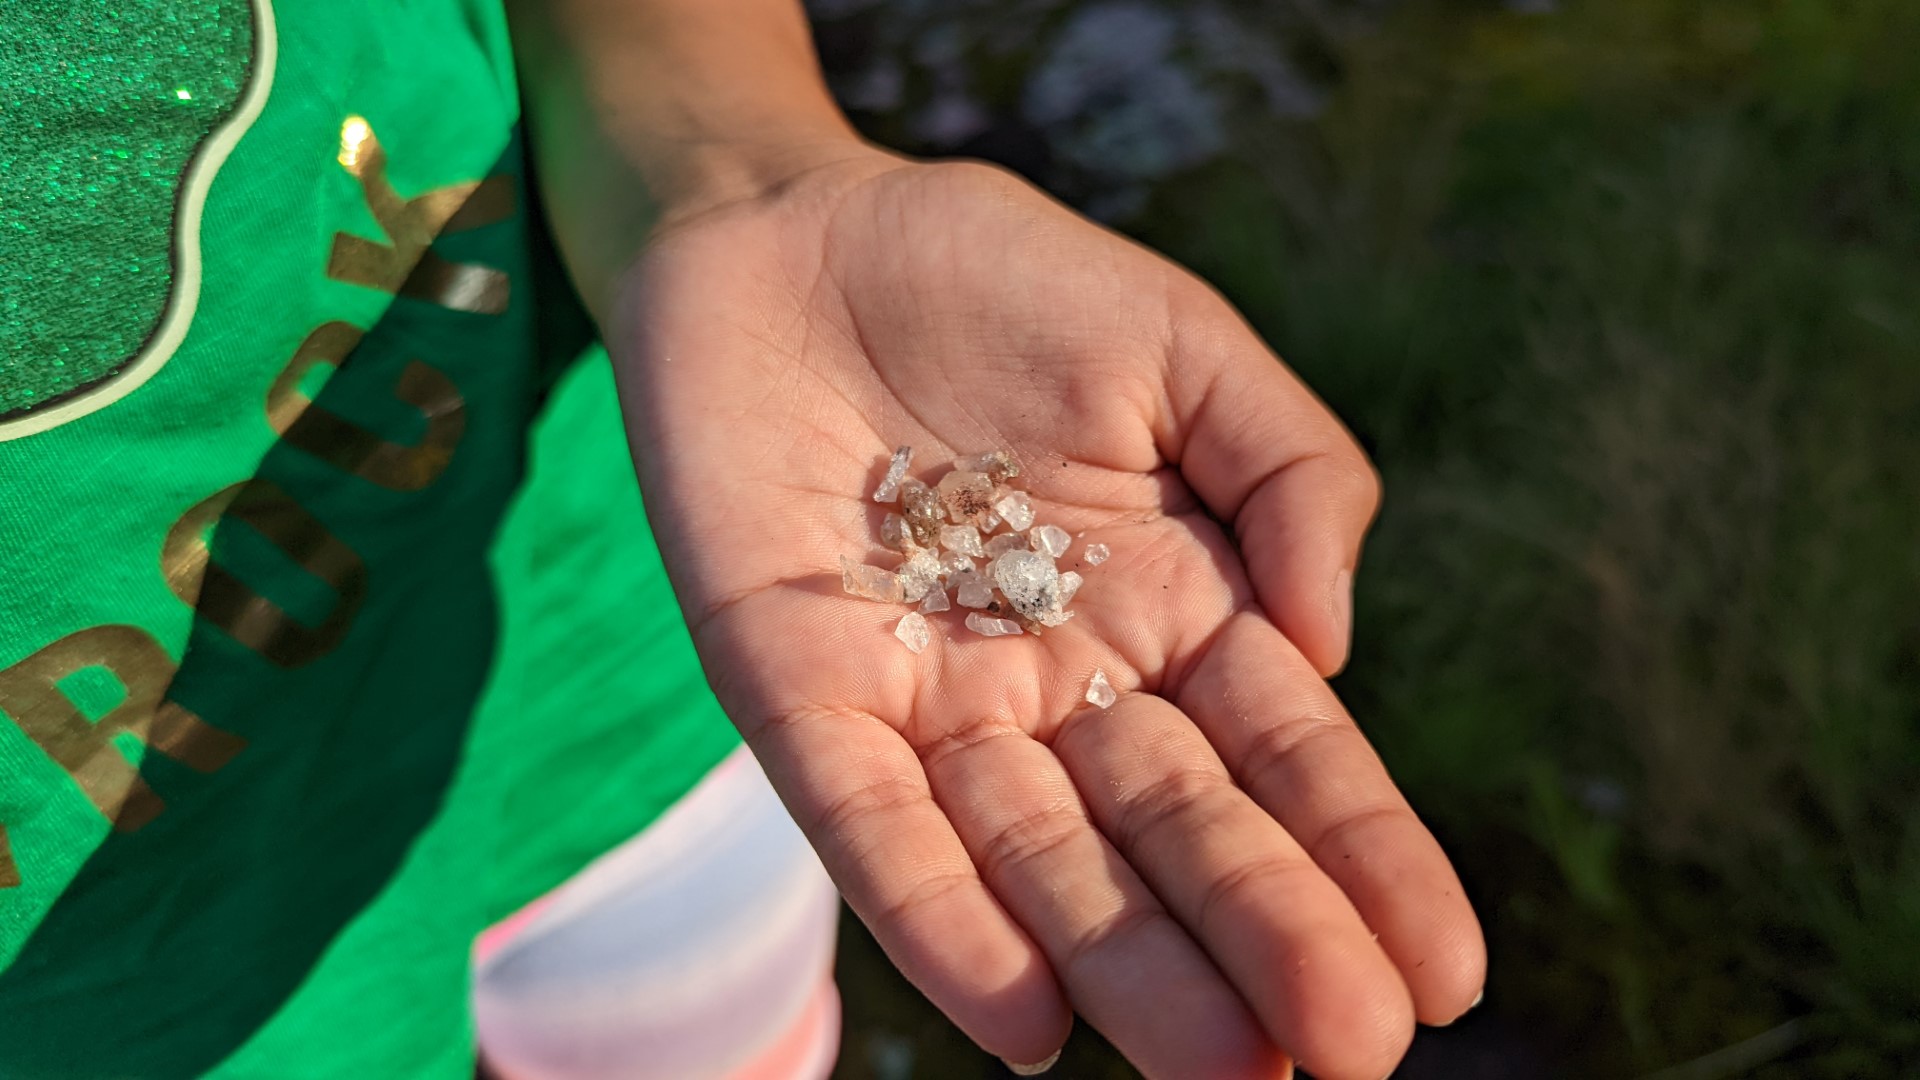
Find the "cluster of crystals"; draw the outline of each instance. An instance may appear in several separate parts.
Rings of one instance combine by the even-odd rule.
[[[960,607],[969,611],[964,624],[975,633],[990,637],[1016,635],[1062,625],[1073,617],[1066,607],[1083,583],[1080,574],[1056,567],[1074,539],[1058,526],[1036,523],[1036,511],[1028,495],[1007,485],[1021,473],[1018,461],[1010,451],[996,450],[956,459],[951,470],[933,487],[907,475],[913,449],[903,446],[894,453],[873,498],[876,503],[898,505],[898,512],[887,512],[881,527],[881,543],[905,557],[892,572],[841,557],[844,590],[852,595],[880,602],[917,604],[895,627],[895,635],[916,654],[931,642],[931,631],[925,616]],[[1090,566],[1106,560],[1109,549],[1096,543],[1083,553]]]

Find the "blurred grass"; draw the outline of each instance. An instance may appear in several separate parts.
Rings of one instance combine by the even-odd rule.
[[[1158,185],[1127,229],[1214,280],[1356,431],[1381,466],[1389,495],[1359,581],[1357,654],[1337,686],[1460,866],[1487,924],[1493,964],[1486,1011],[1564,1061],[1550,1075],[1879,1077],[1920,1076],[1920,202],[1920,4],[1890,0],[1589,0],[1532,16],[1477,2],[1405,4],[1365,31],[1330,30],[1313,45],[1336,73],[1326,111],[1307,121],[1241,116],[1231,155]],[[914,1076],[984,1076],[977,1061],[942,1072],[922,1055]],[[1067,1076],[1120,1075],[1092,1050]],[[849,1050],[864,1036],[850,1004]]]

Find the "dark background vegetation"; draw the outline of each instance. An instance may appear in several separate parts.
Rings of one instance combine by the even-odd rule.
[[[1909,0],[1421,0],[1412,1],[816,0],[816,28],[835,88],[869,134],[904,150],[995,159],[1211,278],[1352,426],[1384,472],[1388,498],[1359,579],[1357,655],[1336,685],[1459,866],[1488,929],[1492,966],[1486,1004],[1452,1030],[1422,1034],[1403,1077],[1879,1078],[1920,1075],[1920,186],[1920,4]],[[856,1080],[1001,1076],[896,975],[850,919],[840,967],[849,1012],[841,1075]],[[1095,1035],[1079,1033],[1058,1074],[1102,1078],[1134,1075]]]

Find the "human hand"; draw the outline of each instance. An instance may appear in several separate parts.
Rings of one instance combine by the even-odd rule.
[[[1008,174],[977,164],[915,164],[866,148],[838,153],[755,196],[672,216],[610,296],[604,319],[654,529],[711,682],[842,890],[903,972],[980,1045],[1011,1062],[1039,1062],[1061,1047],[1077,1010],[1151,1077],[1277,1076],[1296,1058],[1321,1077],[1372,1080],[1390,1073],[1420,1022],[1449,1023],[1475,1001],[1485,969],[1481,933],[1455,874],[1323,679],[1346,657],[1351,572],[1378,496],[1375,475],[1342,427],[1208,287],[1178,267],[1075,216]],[[1071,622],[1040,637],[981,638],[940,614],[932,645],[916,656],[890,636],[905,609],[843,595],[837,559],[877,562],[880,507],[868,497],[890,450],[906,443],[922,467],[991,447],[1015,450],[1040,517],[1077,535],[1111,547],[1112,560],[1087,574]],[[1103,711],[1082,698],[1092,671],[1104,668],[1122,697]]]

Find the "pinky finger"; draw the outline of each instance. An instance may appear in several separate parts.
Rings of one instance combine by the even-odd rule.
[[[814,713],[766,722],[749,734],[748,743],[853,910],[862,918],[895,965],[957,1026],[986,1051],[1010,1062],[1043,1062],[1062,1047],[1071,1029],[1072,1014],[1043,954],[987,888],[945,814],[933,800],[920,761],[897,732],[873,716],[859,713]]]

